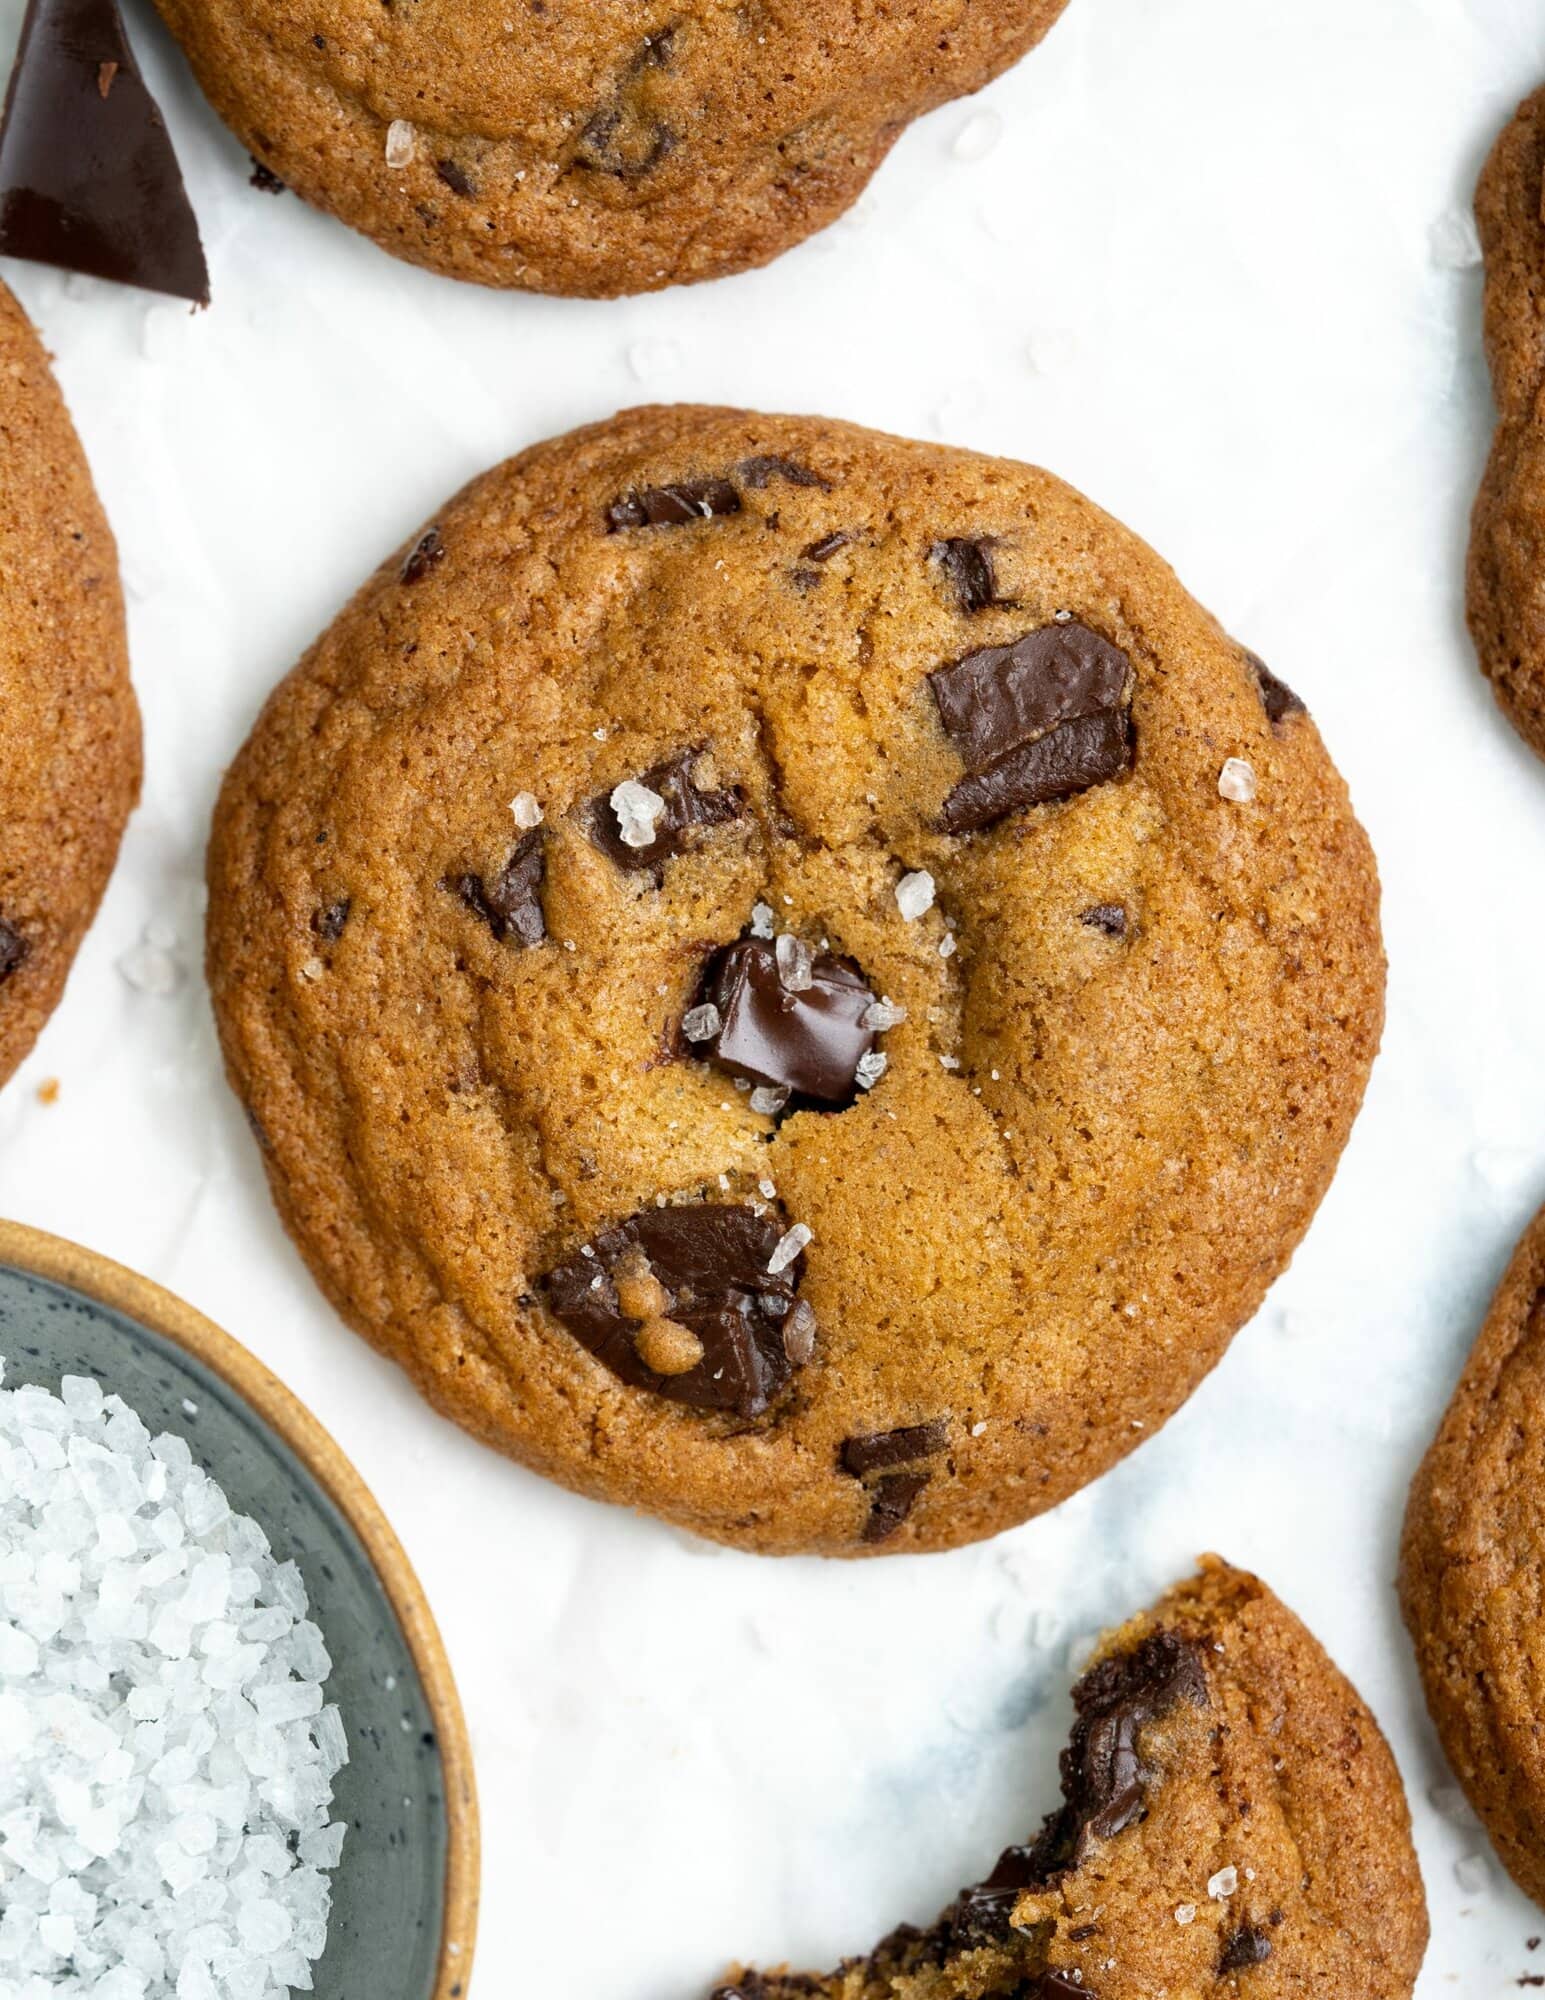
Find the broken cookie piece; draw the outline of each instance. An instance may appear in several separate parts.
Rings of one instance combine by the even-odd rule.
[[[1245,1996],[1244,2000],[1409,2000],[1426,1941],[1426,1914],[1399,1776],[1375,1721],[1311,1635],[1258,1580],[1209,1557],[1200,1575],[1107,1640],[1074,1691],[1075,1727],[1061,1759],[1062,1803],[1032,1842],[1007,1850],[984,1882],[963,1892],[929,1929],[904,1926],[830,1975],[738,1972],[715,2000],[1144,2000]]]

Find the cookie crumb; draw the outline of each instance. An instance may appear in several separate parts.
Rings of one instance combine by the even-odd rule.
[[[49,1078],[40,1083],[35,1094],[39,1102],[46,1105],[53,1105],[58,1101],[60,1093],[60,1082],[58,1078]]]
[[[636,1352],[645,1365],[658,1375],[669,1377],[687,1374],[704,1360],[704,1344],[690,1329],[666,1317],[657,1316],[646,1319],[640,1327],[635,1339]]]
[[[1231,756],[1223,763],[1218,780],[1218,790],[1220,797],[1231,802],[1244,804],[1254,802],[1257,796],[1257,778],[1253,766],[1246,760]]]
[[[917,920],[933,906],[935,899],[935,881],[928,871],[911,871],[902,877],[895,889],[896,904],[904,920],[910,922]]]

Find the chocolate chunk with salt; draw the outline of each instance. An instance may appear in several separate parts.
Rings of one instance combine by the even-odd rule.
[[[612,502],[605,513],[609,533],[638,528],[683,525],[719,516],[728,516],[741,512],[742,501],[736,488],[724,479],[706,479],[634,490]]]
[[[873,1471],[914,1463],[942,1452],[948,1443],[948,1425],[944,1419],[934,1419],[924,1424],[852,1437],[841,1446],[840,1458],[843,1470],[857,1479]]]
[[[493,880],[468,872],[448,878],[446,884],[488,927],[498,942],[512,941],[525,948],[539,944],[547,934],[540,897],[545,865],[545,855],[542,829],[529,831],[517,844],[505,866]]]
[[[630,871],[650,869],[682,851],[695,831],[732,822],[742,816],[745,801],[738,788],[702,789],[693,776],[705,752],[699,747],[682,751],[644,772],[636,782],[664,800],[664,809],[655,824],[654,837],[644,846],[633,846],[622,838],[622,824],[608,792],[593,800],[589,809],[590,829],[596,844],[619,866]]]
[[[1306,705],[1289,686],[1272,673],[1258,656],[1246,649],[1244,656],[1256,684],[1262,706],[1269,720],[1275,725],[1292,713],[1306,712]]]
[[[952,589],[962,611],[971,614],[989,608],[999,601],[990,542],[982,538],[950,538],[935,544],[932,554]]]
[[[780,968],[775,943],[747,937],[719,951],[707,964],[698,1004],[712,1004],[721,1019],[719,1030],[696,1050],[716,1067],[756,1084],[783,1089],[825,1105],[850,1104],[858,1093],[857,1073],[860,1061],[875,1045],[875,1033],[862,1020],[876,998],[853,963],[828,953],[813,957],[803,968],[809,982],[791,991]]]
[[[1265,1963],[1272,1955],[1272,1943],[1263,1931],[1252,1925],[1244,1925],[1225,1942],[1219,1961],[1219,1972],[1225,1974]]]
[[[731,1411],[746,1419],[763,1414],[794,1372],[783,1338],[783,1324],[794,1301],[803,1265],[798,1255],[776,1273],[768,1269],[784,1233],[777,1219],[734,1204],[699,1203],[643,1211],[592,1241],[593,1256],[578,1254],[545,1278],[546,1303],[578,1341],[625,1382],[699,1409]],[[659,1316],[689,1331],[702,1346],[702,1361],[680,1374],[659,1375],[642,1360],[636,1343],[643,1321],[626,1309],[627,1274],[636,1268],[659,1288]]]
[[[873,1490],[871,1505],[861,1536],[863,1544],[877,1544],[890,1539],[905,1523],[930,1479],[926,1472],[888,1474]]]
[[[0,130],[0,253],[208,304],[208,274],[195,220],[162,116],[147,90],[129,45],[117,0],[29,0]]]
[[[801,464],[779,455],[756,455],[742,461],[734,468],[747,486],[760,491],[776,479],[800,487],[829,490],[830,482],[820,474]]]
[[[29,940],[7,920],[0,918],[0,985],[10,978],[28,958],[31,948]]]
[[[942,818],[946,831],[963,832],[986,826],[1017,807],[1065,798],[1117,775],[1130,764],[1132,748],[1129,708],[1132,674],[1128,657],[1089,627],[1071,620],[1041,627],[1010,645],[981,649],[928,675],[944,731],[961,753],[968,775],[947,797]]]

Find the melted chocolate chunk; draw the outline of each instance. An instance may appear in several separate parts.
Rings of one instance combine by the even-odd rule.
[[[873,1545],[888,1540],[904,1525],[930,1478],[927,1472],[894,1473],[883,1478],[873,1490],[872,1504],[861,1535],[862,1543]]]
[[[656,824],[654,839],[645,847],[633,847],[622,839],[619,818],[606,793],[593,800],[589,809],[590,829],[595,842],[617,865],[629,871],[652,870],[687,846],[695,830],[730,823],[742,816],[745,801],[739,789],[703,790],[694,782],[693,771],[704,751],[698,747],[684,750],[643,773],[636,781],[665,800],[665,810]]]
[[[456,194],[464,198],[474,198],[477,192],[474,182],[455,160],[448,157],[436,160],[435,169],[437,177]]]
[[[497,941],[512,941],[523,947],[536,946],[547,934],[540,898],[545,862],[542,829],[527,832],[517,844],[503,870],[491,883],[478,874],[466,873],[447,878],[445,886],[457,894],[463,903],[487,925]]]
[[[841,1447],[840,1460],[843,1470],[857,1479],[873,1471],[910,1463],[936,1455],[944,1450],[948,1441],[948,1425],[944,1419],[934,1419],[925,1424],[848,1438]]]
[[[1262,706],[1269,720],[1275,725],[1292,713],[1306,712],[1306,705],[1288,685],[1275,676],[1258,656],[1247,650],[1244,657],[1255,681]]]
[[[1081,922],[1085,925],[1113,938],[1125,937],[1128,927],[1128,917],[1125,908],[1118,904],[1100,904],[1087,909],[1082,913]]]
[[[756,455],[742,461],[734,468],[747,486],[757,490],[763,489],[775,479],[800,487],[830,490],[830,482],[820,474],[801,464],[778,455]]]
[[[804,559],[811,562],[824,563],[853,540],[852,534],[839,529],[807,545],[801,552]]]
[[[17,971],[30,955],[31,946],[29,940],[7,920],[0,918],[0,983],[4,983]]]
[[[0,130],[0,252],[208,304],[208,274],[196,224],[163,119],[145,86],[128,43],[117,0],[29,0]]]
[[[311,926],[316,936],[325,942],[336,942],[343,932],[351,910],[351,899],[344,897],[312,913]]]
[[[722,479],[708,479],[635,490],[613,502],[606,512],[608,532],[647,527],[682,525],[715,517],[732,515],[741,511],[741,497],[733,485]]]
[[[1132,727],[1124,709],[1071,720],[1004,758],[981,773],[964,778],[947,796],[941,822],[945,831],[958,834],[982,829],[1019,807],[1061,801],[1117,777],[1130,767],[1133,749]]]
[[[809,986],[789,992],[781,977],[773,943],[749,937],[721,950],[708,962],[698,1002],[712,1004],[719,1011],[722,1026],[712,1038],[696,1046],[696,1052],[722,1070],[756,1084],[781,1088],[828,1106],[848,1105],[856,1098],[858,1062],[875,1046],[875,1031],[862,1025],[862,1017],[877,998],[852,962],[826,953],[812,959]]]
[[[936,543],[932,554],[952,588],[962,610],[970,615],[999,603],[990,542],[980,538],[953,538]]]
[[[438,528],[431,526],[422,536],[405,558],[400,571],[400,581],[410,587],[421,581],[444,560],[446,552]]]
[[[1224,1974],[1249,1968],[1266,1962],[1272,1956],[1272,1943],[1263,1931],[1252,1925],[1245,1925],[1226,1942],[1219,1961],[1219,1971]]]
[[[783,1232],[778,1220],[741,1206],[704,1203],[643,1211],[593,1241],[594,1256],[577,1255],[544,1280],[548,1306],[580,1343],[624,1381],[697,1409],[732,1411],[745,1419],[762,1415],[793,1374],[781,1330],[796,1295],[804,1258],[774,1275],[767,1268]],[[638,1264],[639,1252],[662,1295],[659,1316],[696,1337],[703,1358],[684,1372],[664,1376],[644,1363],[636,1342],[644,1321],[627,1313],[617,1287]]]

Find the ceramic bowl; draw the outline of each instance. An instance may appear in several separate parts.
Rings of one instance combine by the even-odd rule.
[[[151,1430],[179,1433],[238,1510],[259,1521],[279,1553],[296,1559],[334,1662],[327,1695],[341,1707],[351,1755],[335,1780],[334,1814],[349,1824],[341,1861],[332,1874],[332,1913],[326,1950],[313,1969],[317,2000],[461,2000],[471,1971],[478,1892],[478,1819],[469,1748],[457,1693],[431,1613],[407,1557],[361,1478],[317,1421],[246,1349],[173,1295],[94,1253],[18,1225],[0,1222],[0,1346],[7,1387],[34,1382],[57,1392],[62,1374],[90,1374],[133,1407]]]

